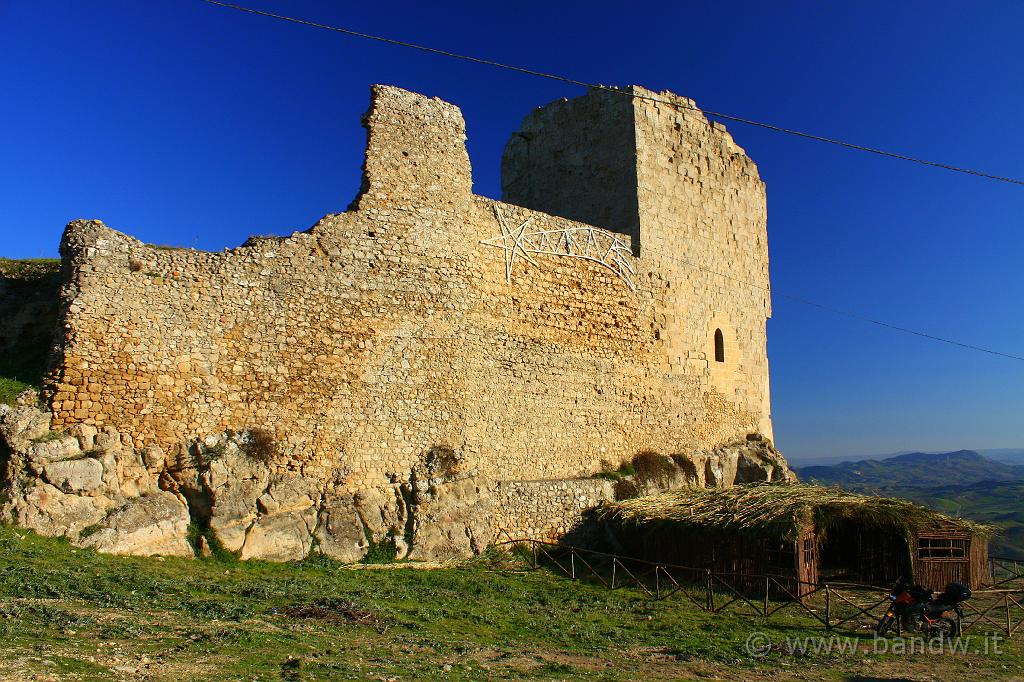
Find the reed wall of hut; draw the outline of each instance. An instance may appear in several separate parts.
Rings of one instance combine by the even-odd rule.
[[[963,583],[974,589],[987,584],[991,581],[988,559],[988,539],[958,528],[939,528],[920,532],[912,539],[913,573],[915,582],[927,588],[941,591],[950,582]]]

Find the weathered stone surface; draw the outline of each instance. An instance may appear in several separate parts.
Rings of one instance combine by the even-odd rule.
[[[155,471],[159,471],[166,466],[166,461],[163,449],[156,445],[149,445],[142,449],[141,454],[146,469],[151,472]]]
[[[40,403],[40,392],[33,388],[29,388],[24,390],[15,397],[15,406],[28,407],[38,407]]]
[[[784,457],[773,445],[770,440],[759,434],[750,434],[746,439],[725,445],[707,453],[703,453],[713,474],[705,479],[704,484],[708,487],[720,487],[743,483],[763,482],[796,482],[796,477],[790,470]]]
[[[68,430],[69,434],[78,440],[79,446],[82,451],[88,451],[93,449],[95,445],[95,438],[98,432],[95,426],[87,424],[73,424]]]
[[[283,464],[331,484],[340,475],[349,494],[385,487],[408,476],[426,452],[454,443],[469,465],[490,480],[566,478],[596,472],[602,460],[621,462],[646,449],[669,453],[708,450],[769,425],[765,347],[766,297],[763,290],[723,287],[718,276],[679,267],[661,253],[673,253],[766,283],[765,194],[754,165],[722,129],[710,126],[702,114],[601,93],[544,108],[523,124],[530,154],[519,156],[521,135],[510,146],[505,169],[516,174],[516,201],[559,213],[560,217],[473,195],[463,118],[454,105],[394,88],[376,85],[365,121],[368,132],[363,188],[351,211],[328,216],[312,228],[285,238],[257,239],[224,253],[153,248],[94,221],[75,221],[66,230],[61,250],[74,284],[63,323],[69,329],[51,394],[56,426],[94,422],[96,447],[109,447],[105,426],[113,425],[134,442],[171,452],[184,441],[257,426],[268,433]],[[627,246],[621,272],[582,257],[564,257],[556,248],[526,258],[502,245],[519,226],[560,234],[590,228],[571,219],[590,219],[601,235],[619,236]],[[572,156],[582,170],[633,164],[614,177],[561,179],[553,160]],[[583,216],[569,207],[614,203],[629,196],[633,226],[624,235],[608,210]],[[725,360],[708,359],[716,330],[725,335]],[[630,153],[620,153],[607,136],[586,137],[597,130],[614,130]],[[568,185],[573,192],[548,205],[538,195]],[[131,338],[131,365],[120,362],[125,338]],[[618,275],[627,270],[638,274],[628,282]]]
[[[306,556],[311,549],[312,533],[317,514],[315,509],[309,507],[301,511],[297,510],[284,513],[258,517],[248,528],[239,555],[240,559],[261,559],[273,561],[297,560]]]
[[[186,533],[190,519],[187,507],[182,499],[170,492],[159,491],[134,499],[107,515],[101,523],[101,527],[79,541],[81,546],[94,548],[101,552],[116,554],[140,555],[193,556],[193,550],[186,540]]]
[[[240,549],[240,557],[244,559],[253,558],[280,561],[300,559],[309,553],[318,515],[319,492],[317,481],[293,477],[272,482],[267,489],[256,501],[256,516],[245,532],[244,541]]]
[[[493,538],[493,506],[489,481],[480,477],[469,477],[450,481],[415,481],[413,485],[412,527],[414,540],[408,555],[410,559],[451,559],[470,556],[483,551]]]
[[[351,498],[333,496],[327,498],[320,508],[317,528],[314,534],[316,549],[322,554],[338,561],[349,562],[357,561],[365,555],[368,545],[363,524]]]
[[[50,414],[28,406],[11,406],[4,404],[0,404],[0,438],[15,449],[24,449],[31,445],[32,440],[42,437],[49,432],[51,419]]]
[[[92,492],[103,485],[103,465],[97,460],[87,457],[74,460],[59,461],[46,464],[43,469],[44,477],[53,486],[66,493],[79,492]]]
[[[365,531],[374,542],[384,542],[396,532],[401,533],[406,526],[409,512],[405,497],[409,492],[409,484],[404,484],[405,490],[403,494],[403,485],[395,483],[384,487],[365,489],[354,495],[353,506]]]
[[[82,496],[64,493],[56,487],[45,483],[33,487],[22,496],[16,499],[10,507],[10,511],[16,524],[33,530],[43,535],[77,537],[81,530],[100,521],[113,504],[112,500],[99,496]]]
[[[526,538],[554,540],[572,531],[582,519],[585,511],[594,507],[604,501],[616,499],[613,481],[602,479],[587,478],[582,479],[525,481],[504,481],[495,485],[493,494],[494,532],[494,541],[498,542]]]
[[[156,487],[156,479],[146,467],[143,462],[142,454],[131,449],[121,449],[113,453],[113,468],[115,481],[111,483],[111,487],[116,487],[120,494],[126,497],[136,497],[154,491]],[[106,460],[104,460],[104,474],[106,483],[107,469]]]
[[[207,524],[228,551],[236,552],[241,550],[246,539],[246,532],[258,518],[257,499],[267,491],[271,477],[270,469],[263,463],[256,462],[246,457],[235,447],[225,447],[224,453],[209,461],[206,466],[191,464],[172,473],[198,518],[206,519]]]
[[[65,436],[31,444],[26,451],[27,458],[36,468],[48,463],[62,461],[80,456],[81,452],[78,440],[71,436]]]

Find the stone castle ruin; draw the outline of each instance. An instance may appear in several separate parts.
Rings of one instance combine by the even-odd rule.
[[[109,552],[185,554],[217,544],[246,558],[293,559],[314,552],[356,561],[374,544],[389,543],[415,559],[467,555],[502,537],[552,537],[568,531],[583,510],[613,496],[613,482],[591,476],[646,452],[674,456],[664,484],[710,486],[790,477],[786,462],[772,447],[765,323],[769,315],[765,189],[754,164],[720,124],[709,122],[690,100],[665,92],[656,96],[683,107],[625,95],[655,96],[639,86],[556,102],[530,113],[504,150],[501,202],[473,194],[463,117],[456,106],[393,87],[375,85],[366,117],[367,143],[362,189],[351,207],[287,238],[257,238],[220,253],[153,247],[91,220],[72,221],[62,239],[63,276],[56,341],[43,397],[47,409],[0,406],[4,514],[16,523]]]

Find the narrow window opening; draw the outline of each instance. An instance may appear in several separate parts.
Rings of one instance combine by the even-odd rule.
[[[716,329],[714,336],[714,353],[716,362],[725,362],[724,336],[721,329]]]

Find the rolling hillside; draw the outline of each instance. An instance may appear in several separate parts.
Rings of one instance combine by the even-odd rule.
[[[994,524],[1001,530],[990,547],[991,555],[1024,559],[1024,465],[1009,464],[984,457],[975,451],[962,450],[941,454],[911,453],[879,460],[870,459],[827,466],[799,467],[795,469],[802,481],[836,486],[850,490],[908,499],[945,513]]]

